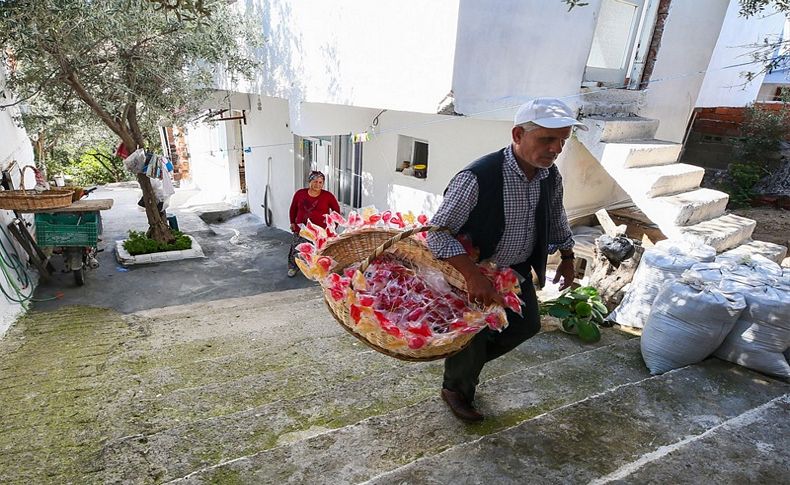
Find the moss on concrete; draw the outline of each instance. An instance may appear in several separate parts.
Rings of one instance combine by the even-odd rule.
[[[127,326],[114,311],[90,307],[70,307],[56,313],[29,312],[0,343],[0,362],[4,363],[0,380],[0,420],[4,425],[0,438],[0,482],[55,483],[73,482],[89,483],[95,480],[93,463],[112,424],[100,419],[104,404],[114,393],[105,380],[107,359],[129,338],[134,338]]]

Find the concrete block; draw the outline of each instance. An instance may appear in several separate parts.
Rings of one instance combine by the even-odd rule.
[[[738,246],[749,240],[753,231],[756,226],[756,221],[733,214],[728,214],[720,217],[699,223],[695,225],[677,228],[678,235],[686,238],[695,240],[711,246],[715,248],[718,253]]]
[[[642,140],[651,139],[654,137],[659,125],[659,120],[649,119],[636,116],[591,116],[581,119],[589,129],[587,132],[577,131],[577,138],[586,145],[590,143],[605,142],[613,142],[633,140]]]
[[[761,255],[781,265],[787,254],[788,248],[782,245],[761,241],[753,240],[725,252],[721,255]]]
[[[667,224],[678,226],[684,226],[696,224],[722,215],[725,211],[729,196],[723,192],[705,188],[694,190],[674,195],[658,197],[646,200],[640,206],[644,213],[648,215],[652,220],[660,225]]]
[[[671,165],[624,169],[619,173],[615,173],[615,180],[635,199],[646,197],[653,197],[684,192],[698,188],[705,172],[703,168],[690,165],[677,163]]]

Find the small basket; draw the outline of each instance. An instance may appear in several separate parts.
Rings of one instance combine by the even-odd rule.
[[[423,244],[410,237],[415,233],[427,231],[433,232],[445,229],[432,226],[423,226],[401,232],[395,229],[375,228],[366,228],[343,234],[328,243],[319,255],[329,256],[337,262],[335,270],[339,272],[350,265],[362,261],[360,268],[363,272],[374,259],[389,250],[397,257],[416,266],[428,267],[442,272],[449,284],[462,291],[466,291],[465,281],[462,275],[450,265],[433,257],[429,249]],[[368,331],[362,331],[354,322],[350,315],[347,299],[336,301],[331,297],[329,288],[323,287],[325,302],[334,318],[350,333],[375,350],[392,357],[407,361],[431,361],[445,358],[460,351],[468,345],[475,334],[471,333],[457,334],[452,340],[448,339],[432,342],[418,349],[412,349],[406,346],[392,348],[393,344],[401,340],[376,327]]]
[[[36,239],[39,246],[86,246],[95,247],[98,240],[98,233],[97,214],[92,212],[84,213],[57,213],[51,214],[47,213],[35,214]]]
[[[21,174],[21,190],[10,190],[0,191],[0,209],[22,211],[31,211],[52,209],[66,207],[72,204],[73,190],[59,188],[47,190],[40,192],[33,190],[26,190],[24,187],[24,173],[27,168],[34,168],[31,166],[26,166],[20,170]]]

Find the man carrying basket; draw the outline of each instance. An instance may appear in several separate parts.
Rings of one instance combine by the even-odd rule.
[[[484,417],[474,408],[473,401],[479,376],[485,363],[507,353],[537,333],[540,328],[538,303],[531,275],[534,269],[540,287],[544,284],[548,254],[560,249],[561,261],[553,282],[561,282],[561,289],[569,287],[574,279],[574,259],[572,234],[562,202],[563,198],[562,177],[554,164],[574,126],[587,130],[586,126],[574,118],[574,112],[562,101],[552,98],[538,98],[521,106],[515,115],[511,145],[474,161],[453,177],[445,191],[444,200],[431,221],[431,225],[447,227],[452,233],[431,233],[428,237],[428,246],[435,257],[445,260],[465,277],[469,301],[482,305],[496,303],[504,306],[504,301],[478,267],[455,236],[462,235],[468,238],[479,253],[479,260],[491,259],[500,267],[510,267],[521,276],[522,317],[507,309],[508,325],[501,333],[487,328],[478,333],[466,348],[445,360],[444,380],[441,395],[456,417],[467,422],[481,421]]]

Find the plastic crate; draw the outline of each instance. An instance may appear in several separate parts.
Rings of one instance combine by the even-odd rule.
[[[41,246],[96,246],[98,238],[97,214],[92,212],[84,213],[41,213],[35,214],[36,235],[37,243]]]

